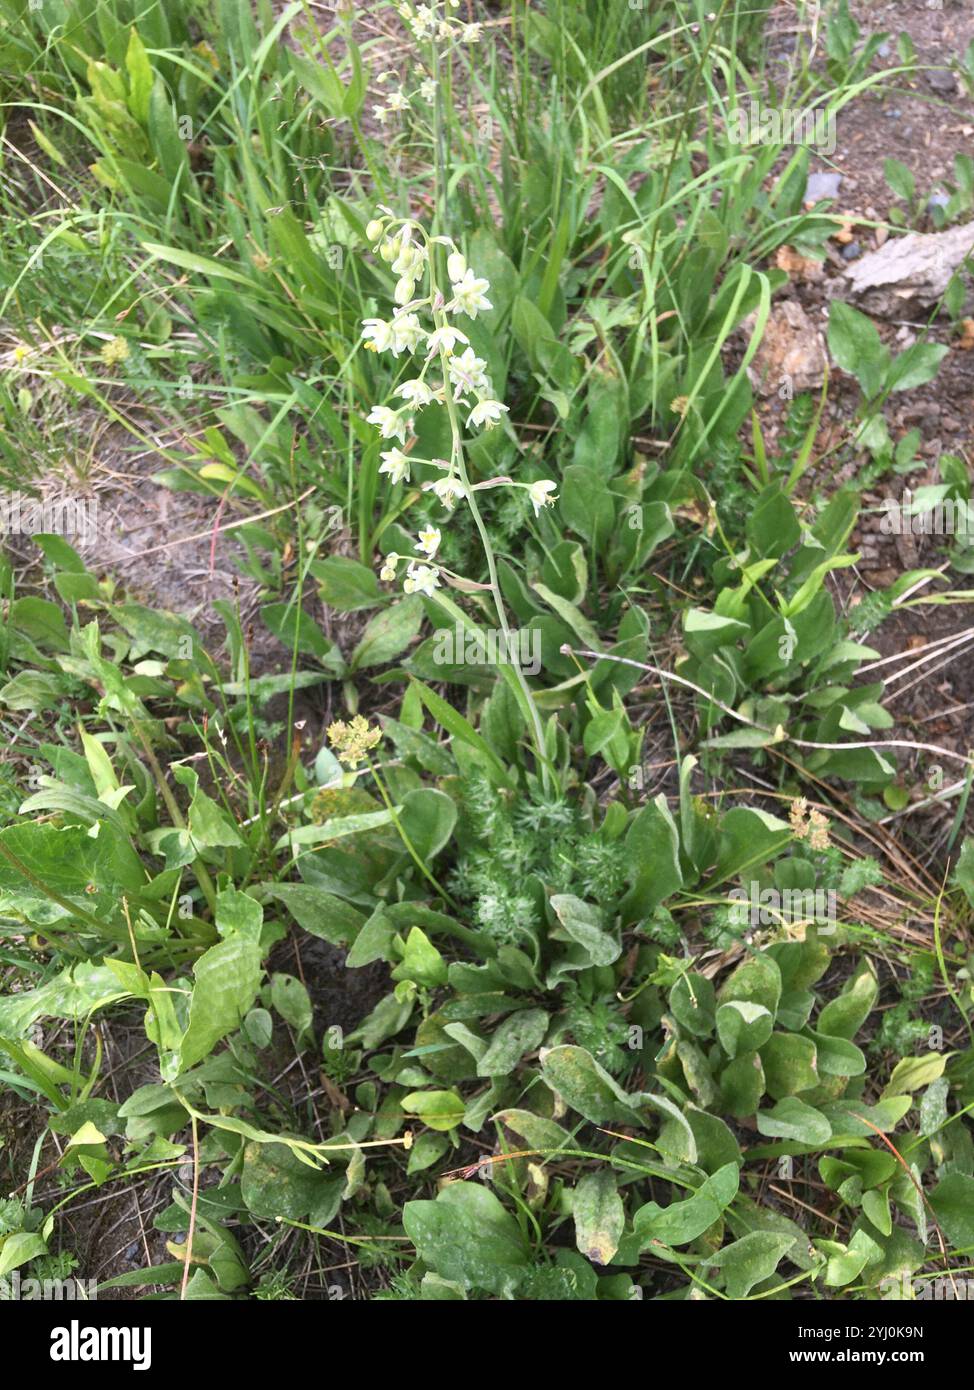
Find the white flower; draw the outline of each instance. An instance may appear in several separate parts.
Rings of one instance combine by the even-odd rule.
[[[415,18],[404,14],[403,18],[408,18],[415,38],[421,40],[427,37],[433,32],[435,21],[435,15],[433,10],[429,5],[421,4],[417,6]]]
[[[366,231],[366,238],[372,244],[378,242],[382,235],[384,224],[380,219],[373,219],[367,224]]]
[[[441,533],[439,529],[434,527],[429,527],[418,532],[418,540],[416,548],[432,560],[437,552],[441,539]]]
[[[535,516],[539,516],[542,507],[553,504],[556,499],[554,492],[557,483],[550,480],[540,480],[528,485],[529,496],[534,508]]]
[[[401,442],[405,442],[406,423],[400,413],[384,406],[374,406],[366,421],[379,427],[382,437],[387,439],[398,438]]]
[[[411,562],[407,572],[407,577],[403,584],[403,589],[406,594],[417,592],[425,594],[432,597],[434,591],[439,585],[439,571],[436,567]]]
[[[492,309],[492,304],[485,296],[485,292],[490,288],[488,279],[476,277],[471,269],[467,269],[463,277],[456,283],[452,283],[453,301],[446,307],[454,312],[463,312],[475,320],[479,311]]]
[[[401,249],[401,237],[387,237],[380,246],[379,251],[380,258],[387,263],[394,261],[399,254]]]
[[[426,336],[417,316],[411,312],[407,314],[397,314],[392,321],[391,327],[393,337],[392,352],[396,356],[403,351],[413,352],[421,339]]]
[[[468,345],[469,340],[462,332],[450,326],[435,329],[428,337],[428,349],[430,357],[439,352],[441,348],[449,355],[453,353],[455,346],[458,341]]]
[[[396,258],[392,265],[392,271],[398,275],[409,275],[416,279],[421,272],[426,253],[424,247],[414,245],[408,240],[408,236],[404,235]]]
[[[410,302],[414,297],[416,280],[410,275],[403,275],[397,282],[394,292],[394,299],[397,305],[403,306]]]
[[[362,335],[367,349],[378,353],[391,349],[395,352],[395,342],[394,325],[384,320],[376,318],[371,318],[363,321],[363,331]]]
[[[462,281],[467,271],[467,264],[463,255],[459,251],[455,251],[448,257],[447,264],[447,270],[449,278],[452,282]]]
[[[440,39],[447,40],[453,36],[454,30],[453,26],[447,20],[441,20],[439,24],[437,32]]]
[[[380,457],[383,461],[379,468],[379,474],[388,474],[394,484],[409,480],[410,474],[410,462],[408,456],[396,447],[380,453]]]
[[[420,84],[419,91],[421,98],[427,103],[432,104],[435,98],[437,87],[436,81],[431,78],[427,78]]]
[[[460,37],[462,42],[471,44],[479,42],[481,36],[482,26],[480,23],[469,23],[464,25]]]
[[[395,552],[390,552],[385,558],[379,572],[379,578],[384,582],[392,582],[396,576],[396,565],[401,557]]]
[[[485,391],[489,388],[485,372],[486,362],[476,356],[472,348],[468,348],[459,356],[453,355],[448,362],[448,370],[450,379],[456,391],[460,394]]]
[[[423,491],[432,491],[447,510],[452,511],[457,500],[466,496],[466,492],[462,484],[455,477],[451,476],[423,485]]]
[[[387,99],[387,106],[390,111],[401,112],[408,109],[408,102],[402,87],[390,93]]]
[[[425,382],[418,378],[404,383],[397,389],[396,394],[409,402],[417,408],[428,404],[435,399],[435,393]]]
[[[485,398],[479,401],[468,416],[468,425],[477,426],[485,426],[489,428],[499,420],[504,413],[508,413],[508,407],[497,401]]]
[[[375,104],[372,109],[374,118],[379,124],[384,126],[387,122],[390,114],[389,110],[386,106],[379,104]]]

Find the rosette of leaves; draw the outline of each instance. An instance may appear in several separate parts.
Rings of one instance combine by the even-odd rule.
[[[826,583],[829,573],[853,564],[857,557],[841,551],[858,515],[858,497],[850,491],[839,491],[812,526],[804,525],[780,482],[772,482],[758,494],[746,527],[747,548],[714,566],[714,579],[721,592],[712,608],[691,607],[683,615],[683,638],[688,655],[678,666],[678,673],[715,698],[698,697],[704,728],[712,732],[706,747],[762,750],[788,736],[823,743],[882,741],[893,720],[881,705],[883,686],[879,682],[855,683],[859,665],[878,656],[872,648],[851,639]],[[888,785],[896,773],[896,762],[888,751],[862,747],[839,750],[819,750],[803,755],[808,768],[819,776],[834,774],[876,790]],[[897,593],[916,578],[910,573],[896,582]],[[742,715],[734,721],[716,701]]]

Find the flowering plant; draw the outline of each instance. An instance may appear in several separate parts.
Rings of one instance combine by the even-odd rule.
[[[464,429],[478,431],[496,428],[509,413],[509,407],[497,398],[484,361],[477,356],[459,323],[491,309],[489,281],[475,272],[450,235],[430,235],[420,222],[382,207],[366,229],[367,238],[398,278],[394,290],[395,309],[390,319],[364,319],[362,337],[366,350],[416,357],[415,373],[395,388],[394,403],[376,403],[366,418],[392,446],[380,452],[380,471],[395,484],[409,482],[413,465],[426,464],[439,471],[441,476],[421,486],[441,503],[448,518],[460,501],[467,504],[484,548],[493,599],[502,631],[509,631],[492,545],[478,506],[477,493],[500,486],[526,490],[537,515],[556,500],[555,482],[548,478],[526,483],[504,476],[473,482],[467,471],[464,450]],[[404,592],[423,594],[448,606],[438,594],[442,574],[461,579],[435,562],[441,539],[440,527],[430,526],[419,532],[413,558],[391,553],[384,557],[379,571],[382,581],[392,581],[405,560]],[[448,459],[416,456],[414,424],[416,412],[431,404],[444,406],[450,423],[451,447]],[[515,668],[521,706],[529,715],[540,757],[543,741],[538,713],[520,671]]]
[[[453,47],[458,44],[469,45],[480,42],[483,25],[455,18],[453,12],[459,9],[460,0],[447,0],[442,4],[435,0],[432,4],[421,3],[416,5],[401,3],[396,8],[400,17],[409,28],[412,38],[419,44],[429,43],[432,49],[436,69],[441,49]],[[400,84],[391,88],[383,101],[372,106],[373,117],[384,127],[391,116],[409,111],[410,96]],[[424,104],[431,106],[436,103],[438,88],[437,78],[431,74],[422,80],[412,95],[417,95]],[[385,86],[395,75],[389,71],[378,73],[376,80],[380,86]]]

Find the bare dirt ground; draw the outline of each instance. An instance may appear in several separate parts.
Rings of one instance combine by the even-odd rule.
[[[865,33],[888,32],[879,60],[889,72],[899,67],[898,36],[908,35],[921,70],[914,76],[899,75],[857,98],[838,115],[835,154],[814,158],[810,170],[819,177],[820,196],[833,195],[831,210],[846,219],[843,237],[834,238],[822,266],[791,257],[778,260],[792,280],[777,302],[797,306],[799,330],[789,338],[786,324],[780,351],[769,341],[766,349],[771,372],[791,343],[800,342],[813,370],[818,364],[812,338],[824,339],[831,299],[851,300],[847,269],[899,233],[890,218],[897,207],[907,214],[907,230],[934,233],[929,201],[951,187],[955,155],[974,155],[974,92],[958,71],[961,56],[974,37],[974,12],[969,5],[911,0],[883,3],[855,0],[849,7]],[[886,413],[894,443],[916,429],[920,435],[914,469],[907,474],[888,473],[863,493],[863,513],[849,544],[862,554],[859,565],[835,578],[835,589],[846,607],[855,606],[874,590],[886,588],[909,569],[943,569],[945,582],[931,582],[921,592],[972,589],[971,576],[951,568],[949,544],[940,535],[886,534],[878,510],[887,499],[941,480],[937,465],[942,454],[956,454],[970,466],[974,421],[974,346],[943,314],[931,321],[930,312],[906,301],[900,311],[874,320],[882,338],[894,353],[905,349],[929,328],[929,339],[950,348],[930,385],[891,396]],[[897,612],[868,638],[884,657],[904,654],[876,674],[888,676],[921,656],[926,645],[955,636],[961,639],[951,650],[892,683],[886,698],[898,737],[940,744],[962,755],[974,744],[974,632],[965,640],[974,609],[968,602],[945,607],[919,606]],[[849,438],[860,396],[856,382],[833,368],[817,453],[823,458]],[[909,810],[889,816],[899,833],[934,858],[947,837],[957,803],[949,801],[915,815]],[[918,205],[909,211],[884,178],[884,160],[896,159],[913,171]],[[909,756],[903,779],[915,802],[928,799],[932,755]],[[757,406],[768,439],[773,440],[788,408],[771,390]],[[833,481],[853,481],[872,461],[866,450],[856,453],[834,476]],[[773,27],[785,45],[794,14],[786,3],[775,12]],[[945,764],[945,785],[963,774],[959,764]]]

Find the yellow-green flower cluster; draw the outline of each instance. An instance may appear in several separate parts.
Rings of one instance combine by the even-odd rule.
[[[369,751],[380,742],[382,735],[380,728],[370,728],[366,719],[359,714],[348,721],[335,721],[327,728],[327,738],[339,761],[350,768],[354,768],[367,757]]]

